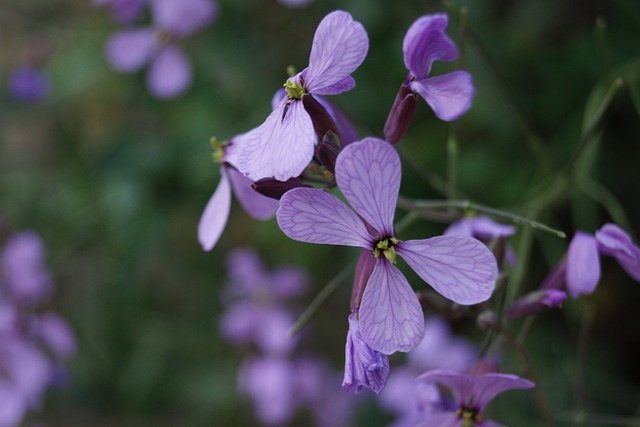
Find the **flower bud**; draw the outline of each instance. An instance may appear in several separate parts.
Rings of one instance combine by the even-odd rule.
[[[303,106],[311,118],[316,133],[321,139],[329,130],[337,134],[337,127],[333,120],[325,108],[311,95],[305,93],[302,97]]]
[[[384,134],[387,142],[394,144],[401,140],[408,128],[416,111],[418,104],[418,97],[409,87],[409,76],[401,86],[394,101],[394,103],[384,126]]]
[[[252,188],[261,195],[278,200],[282,197],[282,195],[291,189],[299,187],[310,187],[307,185],[303,184],[301,179],[296,177],[297,178],[291,178],[286,181],[281,181],[271,178],[260,179],[252,184]]]
[[[322,141],[318,146],[318,159],[323,166],[330,172],[333,174],[335,170],[335,165],[337,157],[340,152],[340,148],[336,142],[339,141],[337,136],[333,131],[328,131],[324,136]]]
[[[524,317],[535,314],[546,309],[559,307],[566,299],[567,295],[565,292],[555,289],[549,289],[545,290],[538,290],[530,293],[516,300],[508,309],[507,314],[510,318],[515,319]]]
[[[371,251],[363,249],[361,252],[355,268],[351,299],[351,311],[356,312],[360,305],[361,300],[366,286],[375,266],[375,259]]]

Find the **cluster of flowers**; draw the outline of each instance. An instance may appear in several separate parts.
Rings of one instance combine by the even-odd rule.
[[[266,425],[283,425],[294,417],[298,408],[305,407],[311,412],[317,426],[336,427],[349,425],[353,408],[352,402],[331,392],[337,377],[319,357],[302,354],[299,349],[300,338],[291,336],[288,332],[295,320],[292,313],[286,308],[287,300],[302,294],[307,288],[308,278],[304,271],[291,267],[280,267],[271,272],[267,271],[257,253],[249,248],[234,250],[227,259],[229,283],[223,295],[227,307],[219,322],[221,334],[229,341],[250,349],[254,353],[242,362],[238,379],[238,391],[253,401],[257,420]]]
[[[396,265],[398,255],[441,296],[460,305],[477,305],[489,300],[495,288],[500,263],[516,263],[514,252],[508,246],[498,258],[481,240],[504,239],[515,232],[514,227],[497,224],[487,218],[469,218],[451,226],[444,235],[420,240],[400,240],[393,225],[402,174],[400,158],[393,146],[402,139],[412,120],[421,96],[440,120],[456,120],[470,108],[475,90],[469,73],[460,71],[429,78],[433,61],[455,61],[458,49],[445,33],[447,16],[441,14],[422,16],[409,28],[403,43],[404,62],[409,71],[392,106],[384,128],[385,139],[370,137],[360,139],[344,114],[324,98],[348,91],[356,85],[351,75],[363,62],[369,47],[366,30],[346,12],[336,11],[322,19],[314,37],[308,67],[287,80],[272,102],[273,110],[263,124],[223,145],[214,141],[214,160],[222,165],[220,183],[204,210],[198,229],[199,241],[206,250],[214,248],[228,219],[232,187],[242,206],[253,218],[266,219],[276,215],[279,227],[287,237],[301,242],[359,247],[361,252],[355,271],[345,355],[344,389],[358,394],[364,387],[380,393],[389,377],[389,354],[414,350],[425,337],[424,313],[415,292]],[[573,297],[593,291],[599,277],[598,254],[613,255],[634,279],[640,279],[640,251],[625,232],[609,223],[593,236],[578,232],[570,245],[569,254],[540,289],[515,301],[507,311],[510,318],[522,317],[563,303],[567,292]],[[475,369],[468,374],[452,370],[434,370],[419,376],[425,381],[439,384],[451,390],[455,405],[435,405],[436,410],[421,415],[418,425],[441,426],[498,425],[480,418],[480,410],[497,394],[505,390],[534,387],[532,382],[515,376]],[[336,186],[352,208],[328,191]]]
[[[48,310],[40,310],[50,299],[54,292],[53,282],[45,266],[45,255],[42,241],[35,232],[27,231],[8,236],[0,248],[0,427],[11,427],[20,425],[27,413],[38,409],[49,386],[61,384],[64,380],[64,361],[75,353],[76,345],[74,336],[66,321],[56,313]]]

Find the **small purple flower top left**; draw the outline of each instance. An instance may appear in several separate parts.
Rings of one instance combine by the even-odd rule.
[[[210,141],[213,148],[213,161],[220,164],[220,180],[218,186],[209,200],[200,219],[197,232],[199,241],[205,251],[209,251],[213,249],[220,237],[227,223],[231,207],[231,193],[232,189],[241,206],[253,218],[259,220],[266,220],[273,217],[278,207],[278,201],[264,196],[253,190],[251,180],[237,171],[237,154],[238,148],[242,143],[245,135],[238,135],[223,145],[214,138]]]
[[[171,99],[183,94],[191,84],[192,78],[191,66],[185,55],[175,41],[203,29],[217,17],[218,5],[214,0],[150,0],[153,23],[152,27],[127,29],[114,34],[106,43],[106,56],[109,63],[118,72],[135,72],[148,63],[147,85],[151,93],[161,99]]]
[[[420,375],[416,380],[439,384],[451,391],[454,399],[454,408],[450,411],[442,411],[424,415],[417,427],[497,427],[502,426],[491,420],[481,419],[481,413],[485,407],[495,396],[506,391],[517,389],[529,389],[534,387],[535,383],[512,374],[496,373],[487,373],[480,375],[469,375],[447,370],[433,370]]]
[[[309,66],[285,82],[286,95],[263,124],[247,133],[246,137],[247,141],[239,153],[239,170],[253,180],[272,178],[282,181],[299,176],[311,161],[317,141],[317,137],[311,115],[306,110],[302,101],[304,97],[318,95],[334,95],[353,89],[356,81],[350,76],[362,63],[367,53],[369,45],[367,34],[363,26],[352,18],[350,14],[342,11],[334,11],[326,16],[320,23],[315,34],[309,60]]]
[[[277,214],[277,221],[282,231],[292,239],[305,242],[360,247],[371,252],[365,255],[375,259],[373,269],[364,288],[357,312],[362,339],[373,349],[387,355],[399,351],[408,352],[420,343],[424,334],[424,322],[423,313],[415,293],[404,276],[395,265],[396,255],[400,255],[419,276],[445,297],[460,304],[474,304],[487,300],[493,292],[497,275],[496,260],[486,246],[474,238],[458,236],[440,236],[422,240],[401,241],[397,238],[393,223],[394,213],[399,192],[401,176],[400,158],[394,148],[386,142],[375,138],[367,138],[347,145],[338,155],[335,171],[337,185],[355,211],[351,210],[338,198],[322,190],[313,188],[294,188],[283,195]]]

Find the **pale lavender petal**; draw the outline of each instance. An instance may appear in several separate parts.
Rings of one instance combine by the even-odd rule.
[[[567,290],[573,299],[583,294],[589,294],[594,291],[600,278],[600,266],[599,255],[596,238],[592,235],[577,230],[569,246],[567,254],[566,280]]]
[[[246,345],[252,343],[255,336],[255,332],[258,328],[262,319],[263,310],[256,308],[255,304],[244,301],[239,301],[228,308],[219,319],[219,330],[222,336],[227,340],[233,343]]]
[[[350,14],[342,11],[334,11],[326,16],[320,23],[315,34],[311,51],[308,70],[306,74],[305,87],[309,92],[314,93],[339,82],[356,70],[363,61],[367,53],[369,45],[368,37],[365,28],[358,22],[353,20]],[[335,94],[340,92],[331,92]]]
[[[132,72],[137,70],[147,63],[158,47],[158,42],[154,30],[150,28],[144,28],[142,29],[124,30],[114,34],[107,40],[105,53],[107,60],[113,69],[120,72]]]
[[[384,354],[391,354],[397,351],[407,352],[418,346],[424,335],[424,316],[418,300],[412,288],[400,271],[383,257],[379,257],[363,295],[359,312],[361,333],[366,343],[372,348]]]
[[[315,146],[317,139],[310,116],[304,109],[303,102],[283,100],[278,108],[271,113],[263,124],[247,133],[240,150],[238,161],[239,171],[255,181],[264,178],[274,178],[284,182],[290,178],[299,176],[305,169],[312,159]]]
[[[286,6],[293,8],[302,7],[307,5],[311,3],[313,0],[278,0],[280,3]]]
[[[345,367],[342,388],[347,391],[358,394],[365,388],[369,388],[376,393],[380,393],[383,389],[386,383],[390,369],[388,357],[373,349],[366,343],[361,334],[359,321],[355,314],[351,313],[349,317],[349,326],[345,348]]]
[[[75,337],[68,323],[60,315],[50,312],[42,314],[39,318],[37,326],[39,335],[42,340],[57,358],[68,358],[75,354],[77,347]]]
[[[640,248],[633,244],[631,237],[622,229],[613,223],[607,223],[594,234],[598,242],[598,248],[601,254],[608,255],[614,257],[629,275],[637,281],[640,281]]]
[[[375,138],[366,138],[361,141],[350,144],[341,151],[336,162],[336,179],[338,186],[345,197],[362,218],[375,228],[382,238],[394,236],[393,220],[401,179],[401,166],[399,156],[393,147],[385,141]]]
[[[436,60],[445,61],[454,61],[457,57],[457,50],[455,45],[444,32],[448,24],[448,19],[446,14],[434,14],[432,15],[425,15],[414,22],[407,32],[403,42],[403,52],[405,65],[417,80],[425,79],[430,73],[432,62]]]
[[[21,394],[26,398],[30,405],[38,405],[51,377],[51,365],[49,361],[41,350],[31,343],[24,341],[13,340],[9,345],[4,348],[3,355],[3,366],[7,375],[9,376]]]
[[[464,427],[461,419],[453,412],[445,412],[441,413],[430,414],[422,417],[420,423],[415,427]]]
[[[533,388],[536,384],[526,379],[524,379],[512,374],[494,373],[489,373],[472,378],[472,389],[470,393],[472,400],[467,402],[470,407],[480,411],[484,408],[489,401],[499,394],[509,390],[520,389],[526,389]]]
[[[333,95],[338,94],[349,91],[356,87],[356,83],[352,76],[346,76],[341,80],[329,86],[313,91],[313,95]]]
[[[275,296],[280,299],[284,299],[300,295],[306,291],[309,283],[309,278],[307,274],[304,270],[298,268],[282,267],[273,271],[270,282],[272,290]]]
[[[253,218],[259,220],[266,220],[272,218],[278,208],[278,201],[264,196],[256,192],[251,186],[253,182],[235,169],[231,167],[227,167],[226,169],[236,198],[244,210]]]
[[[0,379],[0,427],[11,427],[18,426],[28,410],[28,404],[24,397],[16,387],[8,381],[4,381]]]
[[[471,107],[471,103],[475,93],[475,88],[472,82],[471,75],[465,71],[455,71],[448,74],[415,81],[410,84],[410,88],[421,95],[433,110],[436,116],[440,119],[446,121],[452,121],[457,119],[461,116]]]
[[[466,374],[450,370],[441,369],[426,372],[416,378],[417,381],[425,381],[439,384],[450,390],[454,398],[456,407],[458,408],[463,407],[471,396],[473,385],[472,379]]]
[[[169,44],[164,47],[153,61],[148,71],[147,80],[147,84],[150,92],[160,99],[167,99],[174,98],[185,92],[191,83],[192,79],[191,67],[186,57],[180,48],[173,44]]]
[[[228,178],[224,168],[221,168],[221,177],[218,186],[208,202],[199,221],[198,230],[198,239],[204,250],[209,251],[215,246],[226,225],[230,211],[231,199],[231,190]]]
[[[475,304],[487,300],[493,292],[498,272],[496,260],[488,248],[478,240],[462,236],[451,235],[449,236],[439,236],[423,240],[401,241],[396,247],[396,251],[411,267],[419,276],[443,296],[457,303],[465,305]]]
[[[486,217],[474,217],[472,218],[464,218],[451,224],[443,233],[445,235],[454,234],[483,239],[492,239],[500,237],[507,237],[513,235],[516,231],[514,226],[502,224]]]
[[[286,92],[284,88],[279,88],[274,95],[271,102],[272,110],[274,110],[278,109],[281,103],[286,97]]]
[[[240,295],[246,295],[264,288],[264,284],[267,279],[268,273],[261,258],[255,250],[248,248],[237,248],[233,250],[226,260],[227,275],[229,276],[230,280],[229,288],[231,288],[231,294]]]
[[[218,11],[217,1],[211,0],[151,0],[152,11],[155,25],[170,32],[174,36],[182,37],[197,31],[211,23],[216,16]]]
[[[310,243],[338,245],[353,246],[371,249],[373,239],[368,233],[364,224],[361,219],[340,200],[336,197],[319,189],[307,188],[295,188],[284,194],[280,201],[280,207],[277,212],[277,222],[284,234],[294,240]]]
[[[547,309],[561,306],[566,299],[567,296],[565,292],[557,289],[542,289],[530,293],[523,296],[514,301],[507,311],[507,315],[513,319],[519,318],[531,315]]]

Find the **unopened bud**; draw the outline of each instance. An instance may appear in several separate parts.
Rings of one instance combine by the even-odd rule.
[[[294,188],[301,187],[310,187],[307,185],[303,184],[301,179],[296,177],[297,178],[291,178],[286,181],[281,181],[271,178],[265,178],[257,181],[252,184],[252,188],[261,195],[278,200],[288,191]]]
[[[331,131],[337,134],[337,128],[333,120],[327,111],[312,95],[304,94],[302,97],[303,106],[311,118],[315,131],[319,138],[323,138],[327,132]]]
[[[476,318],[476,322],[479,327],[484,330],[489,330],[496,329],[498,325],[498,319],[497,315],[494,311],[490,310],[485,310],[480,313]]]
[[[363,293],[375,266],[375,259],[371,251],[363,249],[361,252],[355,268],[351,299],[351,311],[354,312],[359,308]]]
[[[530,293],[516,300],[508,309],[507,314],[510,318],[515,319],[524,317],[535,314],[539,312],[547,309],[559,307],[566,300],[567,294],[563,291],[555,289],[548,289],[546,290],[538,290]]]
[[[384,126],[384,134],[387,142],[394,144],[401,140],[405,134],[416,112],[418,104],[418,96],[408,87],[409,83],[408,79],[401,85]]]
[[[340,148],[336,142],[338,139],[337,135],[333,132],[329,130],[324,136],[318,147],[318,159],[323,166],[330,172],[333,174],[335,170],[335,165],[337,157],[340,152]]]

